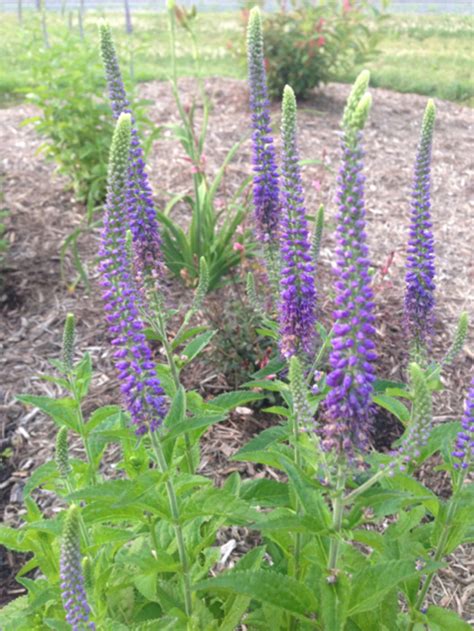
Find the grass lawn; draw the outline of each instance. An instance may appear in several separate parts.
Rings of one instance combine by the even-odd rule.
[[[403,92],[414,92],[474,105],[473,54],[474,18],[470,16],[447,16],[395,15],[387,18],[380,28],[379,55],[365,65],[372,71],[372,85],[384,87]],[[39,16],[31,12],[26,14],[23,28],[19,27],[15,14],[2,14],[0,28],[0,105],[22,97],[18,91],[33,85],[32,56],[37,56],[44,45]],[[167,78],[169,71],[168,36],[166,16],[162,14],[134,14],[135,31],[131,39],[123,31],[123,18],[121,14],[108,15],[107,19],[114,29],[122,58],[133,59],[134,78],[138,81]],[[196,22],[196,35],[202,60],[199,72],[206,76],[245,77],[245,63],[234,51],[243,50],[244,32],[240,16],[237,12],[216,14],[208,13],[198,15]],[[192,43],[186,32],[178,28],[178,73],[184,76],[198,73],[192,54]],[[77,39],[78,28],[76,17],[73,26],[73,36],[69,35],[67,20],[50,13],[47,17],[49,40],[53,44],[67,36]],[[86,35],[85,46],[97,47],[97,31],[98,13],[88,12],[85,25]],[[341,81],[352,81],[361,68],[357,66],[351,73],[334,78]]]

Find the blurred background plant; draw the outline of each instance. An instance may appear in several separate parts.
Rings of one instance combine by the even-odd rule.
[[[27,53],[29,58],[34,88],[25,90],[27,100],[40,108],[41,113],[26,120],[25,124],[34,123],[37,132],[46,139],[41,148],[57,165],[59,172],[67,177],[70,182],[77,200],[87,204],[89,221],[95,208],[102,203],[105,195],[105,182],[107,174],[107,161],[113,127],[109,104],[104,95],[105,81],[96,46],[87,45],[75,34],[67,33],[64,38],[38,50],[29,49]],[[145,113],[148,102],[133,98],[133,107],[144,142],[145,154],[161,130],[155,127]]]
[[[264,26],[265,38],[265,57],[269,91],[271,98],[280,98],[285,84],[292,85],[297,98],[304,98],[311,89],[336,78],[341,72],[345,72],[356,64],[364,63],[376,56],[377,51],[376,46],[380,38],[376,27],[383,18],[383,13],[371,3],[366,0],[348,0],[342,3],[337,0],[324,0],[315,5],[307,0],[295,0],[290,11],[281,10],[274,13],[267,14]]]
[[[221,284],[230,270],[240,263],[244,254],[248,255],[253,250],[248,240],[248,232],[242,227],[250,207],[248,186],[251,178],[246,178],[229,198],[216,198],[225,176],[226,169],[238,151],[241,142],[234,143],[212,179],[206,174],[206,161],[204,152],[209,123],[210,105],[201,74],[201,58],[194,26],[196,15],[195,7],[189,11],[172,1],[169,5],[169,23],[171,70],[171,83],[180,123],[172,125],[173,133],[185,152],[187,161],[191,164],[192,192],[174,196],[163,211],[158,214],[163,230],[163,250],[165,262],[173,274],[190,286],[194,286],[198,283],[200,258],[204,256],[209,272],[208,292]],[[188,108],[183,105],[178,86],[176,32],[178,26],[186,32],[191,41],[196,75],[198,79],[198,98],[203,113],[199,128],[196,119],[196,98]],[[173,218],[172,213],[184,203],[190,213],[190,220],[187,228],[181,228]]]

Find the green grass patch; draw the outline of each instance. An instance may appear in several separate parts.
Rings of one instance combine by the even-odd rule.
[[[470,16],[448,16],[394,15],[387,18],[378,29],[380,54],[365,66],[372,71],[372,85],[403,92],[413,92],[474,105],[474,91],[472,49],[474,17]],[[246,75],[245,60],[235,55],[235,50],[243,51],[244,31],[239,12],[199,13],[194,24],[201,60],[199,67],[195,63],[191,41],[184,29],[178,28],[177,69],[179,76],[215,76],[242,78]],[[162,80],[169,76],[170,66],[167,19],[164,13],[137,13],[133,16],[135,32],[131,38],[124,33],[122,14],[107,14],[107,20],[112,26],[122,60],[137,81]],[[21,98],[21,92],[33,85],[32,66],[44,46],[39,16],[32,12],[25,14],[24,26],[20,29],[15,14],[1,14],[0,35],[0,105],[6,105]],[[53,45],[68,33],[68,22],[59,15],[48,14],[47,19],[49,38]],[[99,13],[88,12],[85,24],[86,40],[84,46],[98,46],[97,23],[101,17]],[[353,80],[361,68],[356,66],[351,73],[337,76],[336,80],[348,82]],[[77,19],[72,28],[78,34]]]

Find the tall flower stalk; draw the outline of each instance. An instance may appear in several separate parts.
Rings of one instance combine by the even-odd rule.
[[[431,215],[430,186],[431,182],[430,173],[431,164],[432,142],[436,111],[434,103],[430,100],[427,105],[422,124],[421,133],[415,165],[411,210],[411,217],[407,253],[406,274],[405,311],[406,323],[415,359],[423,358],[429,345],[432,336],[433,314],[435,303],[434,295],[435,285],[434,243],[432,230]]]
[[[140,286],[154,286],[159,275],[161,264],[161,242],[155,207],[153,202],[152,193],[145,167],[144,155],[123,82],[119,64],[110,29],[107,25],[102,24],[100,28],[101,48],[102,57],[105,68],[112,110],[116,120],[123,113],[128,113],[132,115],[130,157],[128,165],[129,172],[126,191],[127,215],[133,239],[134,259],[134,267],[138,282]]]
[[[149,429],[154,432],[161,423],[165,414],[165,406],[163,393],[143,330],[144,324],[140,316],[142,298],[132,274],[126,239],[129,182],[130,176],[129,164],[132,117],[124,113],[119,117],[113,137],[110,155],[107,196],[101,246],[99,254],[102,277],[103,296],[109,329],[113,337],[112,342],[115,348],[114,358],[121,382],[121,391],[132,421],[136,428],[137,435],[142,435]]]
[[[254,172],[253,189],[256,222],[258,235],[262,242],[274,247],[278,247],[278,234],[280,214],[279,186],[274,144],[272,134],[264,62],[264,53],[261,15],[258,6],[250,10],[247,34],[248,69],[250,92],[250,105],[252,114],[253,168]]]
[[[280,246],[282,263],[281,276],[281,292],[279,309],[280,315],[280,350],[285,359],[297,354],[312,352],[315,334],[316,306],[316,295],[313,264],[311,254],[311,245],[305,209],[296,138],[296,102],[293,90],[287,85],[284,90],[282,108],[282,201],[281,242]]]
[[[370,75],[364,71],[357,80],[349,97],[342,121],[342,164],[339,171],[337,199],[338,206],[337,219],[336,278],[336,303],[334,333],[327,384],[332,388],[326,400],[328,419],[325,425],[323,445],[327,449],[352,457],[355,451],[368,447],[369,412],[375,377],[373,363],[376,358],[374,338],[374,307],[369,270],[370,266],[366,236],[363,165],[362,161],[361,134],[371,106],[371,97],[366,92]]]
[[[462,470],[467,471],[474,461],[474,375],[471,380],[470,387],[466,398],[465,405],[464,414],[461,421],[462,429],[458,434],[456,440],[455,448],[453,452],[454,463],[454,467]]]
[[[95,624],[90,620],[91,610],[87,601],[82,566],[82,557],[80,549],[80,538],[79,507],[73,504],[68,511],[65,519],[61,550],[60,572],[61,582],[61,592],[66,619],[73,631],[95,630]]]

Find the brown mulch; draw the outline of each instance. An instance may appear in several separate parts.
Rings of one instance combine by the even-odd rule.
[[[84,210],[65,190],[65,181],[54,174],[54,166],[36,153],[41,141],[31,127],[23,127],[20,122],[33,114],[31,105],[0,110],[0,173],[9,214],[7,237],[10,243],[0,301],[0,516],[8,524],[16,524],[22,513],[22,485],[34,468],[51,457],[55,431],[52,423],[36,410],[27,409],[14,400],[17,393],[54,394],[56,387],[39,377],[52,371],[48,359],[59,355],[63,321],[67,312],[74,311],[78,324],[78,348],[91,353],[96,370],[86,412],[117,399],[117,388],[107,343],[93,260],[97,247],[97,233],[86,236],[81,243],[82,255],[89,265],[94,291],[89,295],[80,287],[71,293],[60,280],[58,250],[63,238],[80,224]],[[393,380],[401,377],[406,364],[402,322],[403,268],[413,161],[426,98],[375,89],[373,109],[365,136],[369,248],[376,271],[375,285],[378,310],[379,347],[382,354],[380,373]],[[474,270],[472,253],[473,217],[473,112],[458,105],[439,101],[433,157],[433,214],[436,245],[438,319],[434,352],[439,359],[448,346],[460,312],[467,309],[472,319]],[[313,213],[322,202],[327,206],[327,227],[321,255],[319,301],[323,315],[331,310],[330,272],[333,248],[334,188],[338,165],[338,125],[349,86],[331,84],[300,105],[299,140],[301,158],[319,161],[304,168],[307,208]],[[227,170],[221,197],[233,191],[250,172],[247,92],[244,82],[219,79],[205,82],[213,104],[205,155],[205,170],[212,176],[233,144],[245,137],[245,142]],[[266,424],[258,415],[233,415],[229,422],[211,429],[203,448],[202,470],[221,480],[237,467],[248,476],[263,475],[251,466],[228,462],[228,457]],[[190,167],[169,129],[155,144],[148,161],[158,206],[169,200],[169,194],[185,191],[190,183]],[[453,607],[468,620],[474,621],[473,590],[473,562],[468,549],[459,549],[433,585],[432,598],[442,606]],[[472,333],[463,353],[445,375],[446,389],[436,405],[437,423],[459,417],[472,366],[474,349]],[[168,85],[157,82],[142,85],[141,96],[154,101],[149,114],[160,126],[177,121],[175,106]],[[225,375],[209,362],[204,364],[193,384],[192,372],[187,379],[204,394],[219,393],[229,385]],[[0,604],[22,592],[12,578],[15,557],[0,551]],[[168,281],[166,292],[172,304],[189,301],[189,292],[174,280]],[[446,495],[446,482],[441,473],[424,471],[424,481],[442,495]],[[194,80],[181,81],[184,104],[189,105],[197,91]],[[383,423],[381,429],[393,438],[393,423]],[[278,106],[273,107],[274,129],[279,129]],[[230,289],[209,300],[227,300]],[[177,209],[179,219],[185,220],[182,207]]]

